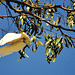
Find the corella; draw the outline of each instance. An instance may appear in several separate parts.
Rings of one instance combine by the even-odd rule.
[[[0,48],[0,57],[2,57],[10,54],[14,52],[20,51],[22,49],[27,45],[29,46],[33,43],[32,42],[28,35],[24,32],[22,34],[20,33],[21,34],[13,33],[7,33],[0,41],[0,46],[7,44],[9,44]]]

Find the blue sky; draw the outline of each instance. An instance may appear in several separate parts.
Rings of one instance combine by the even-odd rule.
[[[4,74],[11,75],[9,74],[14,75],[18,74],[16,75],[23,75],[21,74],[25,75],[23,74],[30,75],[42,75],[40,74],[45,75],[61,75],[59,74],[64,75],[71,75],[75,74],[75,50],[70,48],[71,49],[66,49],[65,47],[57,58],[55,63],[48,64],[45,58],[46,58],[45,54],[44,53],[45,49],[41,47],[40,47],[36,53],[34,53],[30,50],[26,49],[26,52],[29,56],[29,58],[22,59],[21,61],[18,61],[19,56],[18,52],[16,53],[14,53],[10,55],[6,56],[2,58],[0,58],[0,74],[2,75],[6,75]]]
[[[48,64],[46,60],[45,49],[43,46],[40,46],[37,51],[36,53],[32,52],[32,50],[27,48],[26,51],[26,52],[29,56],[29,58],[22,59],[21,61],[18,61],[19,57],[20,56],[18,52],[14,53],[4,57],[0,58],[0,75],[74,75],[75,73],[75,49],[73,48],[68,48],[68,49],[64,47],[64,48],[60,54],[58,55],[60,56],[57,56],[56,62],[49,64]],[[7,24],[6,23],[5,18],[4,20],[0,19],[0,22],[2,22],[0,25],[0,27],[5,28]],[[5,10],[0,4],[0,15],[5,15],[5,11],[3,10]],[[61,0],[57,0],[57,1],[61,2]],[[1,32],[0,35],[2,35]]]

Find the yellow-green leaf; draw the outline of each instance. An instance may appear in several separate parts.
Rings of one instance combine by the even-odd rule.
[[[48,56],[51,51],[51,48],[47,49],[46,48],[45,54]]]
[[[21,25],[23,25],[23,19],[21,19]]]
[[[23,54],[28,58],[30,57],[23,51]]]
[[[44,44],[46,45],[51,41],[53,40],[51,39],[50,39]]]
[[[60,40],[58,37],[55,42],[56,46],[59,42]]]
[[[46,22],[47,28],[49,26],[48,22],[47,24]]]
[[[68,44],[66,39],[64,37],[64,42],[66,47],[69,48]]]
[[[30,7],[27,6],[27,10],[29,11]]]
[[[59,18],[57,16],[56,24],[57,26],[59,22]]]
[[[48,12],[46,16],[46,18],[48,18],[50,13]]]
[[[56,60],[56,58],[54,58],[50,61],[55,62]]]
[[[32,36],[31,39],[32,41],[37,38],[34,36]]]
[[[37,41],[40,45],[44,45],[43,44],[41,41],[37,40]]]

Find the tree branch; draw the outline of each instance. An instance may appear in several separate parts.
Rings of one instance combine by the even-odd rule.
[[[69,9],[64,7],[60,5],[49,6],[37,7],[39,6],[35,7],[37,6],[32,6],[32,5],[26,2],[20,1],[15,1],[14,3],[22,4],[28,6],[32,8],[39,9],[43,10],[44,9],[56,8],[60,8],[67,11],[75,11],[75,9]]]
[[[34,14],[33,14],[30,12],[25,11],[16,9],[15,8],[11,6],[10,2],[8,2],[9,7],[13,10],[18,13],[23,13],[28,14],[37,18],[40,20],[44,21],[45,22],[54,27],[63,29],[63,30],[75,32],[75,30],[71,29],[69,29],[65,28],[60,25],[58,26],[51,23],[43,18],[40,17]],[[71,10],[69,11],[75,10],[75,9],[67,9],[59,5],[55,6],[48,6],[42,8],[45,8],[52,7],[50,8],[59,7],[64,8],[66,10]],[[28,2],[24,2],[16,1],[14,2],[17,3],[15,2],[23,4],[22,3],[24,4]],[[41,8],[43,7],[33,7],[36,8]]]
[[[1,16],[0,14],[0,18],[3,18],[1,19],[6,18],[14,18],[18,16]]]
[[[8,3],[10,8],[16,12],[19,13],[23,13],[28,14],[37,18],[40,20],[44,21],[45,22],[54,27],[63,29],[63,30],[75,32],[75,30],[71,29],[69,29],[65,28],[60,25],[58,26],[51,23],[43,18],[41,18],[41,17],[31,13],[32,12],[28,12],[21,10],[20,10],[13,8],[10,4],[10,2]]]

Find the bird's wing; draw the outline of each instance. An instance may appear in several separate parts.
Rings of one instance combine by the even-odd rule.
[[[26,46],[26,45],[27,44],[22,41],[18,41],[18,42],[10,44],[11,45],[7,45],[5,46],[0,48],[0,57],[2,57],[10,54],[14,52],[16,52],[22,49]]]
[[[20,38],[22,34],[11,33],[7,33],[0,41],[0,45],[4,45],[4,44],[8,43],[8,44],[16,41]]]

